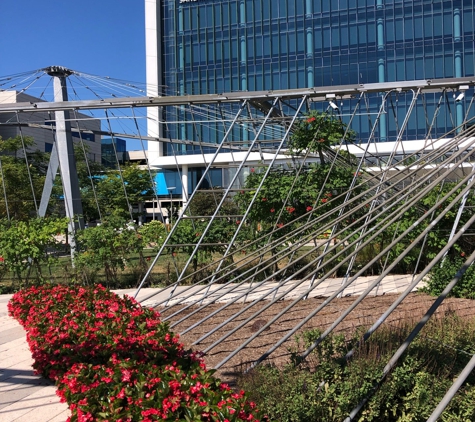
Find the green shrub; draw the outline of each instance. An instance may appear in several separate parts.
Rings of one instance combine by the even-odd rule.
[[[454,315],[449,315],[441,319],[430,321],[377,391],[372,392],[376,382],[380,380],[384,366],[412,329],[413,325],[406,321],[397,327],[382,326],[366,343],[358,346],[359,333],[355,333],[352,340],[346,340],[339,334],[329,336],[310,355],[305,362],[297,365],[291,363],[283,368],[268,365],[259,367],[240,377],[238,385],[250,392],[249,398],[273,420],[284,421],[342,421],[364,397],[371,396],[356,420],[363,421],[393,422],[426,421],[470,358],[475,348],[475,322],[462,319]],[[452,401],[441,419],[445,421],[475,421],[475,401],[469,402],[475,393],[473,376]],[[301,335],[291,353],[291,361],[297,362],[298,350],[309,345],[320,336],[320,330],[312,330]],[[345,356],[352,344],[356,346],[352,360],[346,361]]]
[[[421,291],[433,295],[440,295],[447,285],[454,277],[465,262],[464,253],[459,257],[451,257],[447,256],[442,262],[434,267],[427,278],[426,285]],[[472,264],[466,271],[464,275],[451,292],[449,296],[461,298],[475,299],[475,268]]]

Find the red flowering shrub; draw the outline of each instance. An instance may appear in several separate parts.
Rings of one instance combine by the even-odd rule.
[[[246,420],[257,421],[257,413],[252,403],[247,402],[243,394],[234,393],[207,371],[204,362],[197,354],[185,349],[176,336],[168,330],[168,326],[160,321],[158,313],[152,309],[144,308],[130,297],[121,298],[101,286],[96,287],[42,286],[23,290],[14,295],[8,305],[10,315],[17,319],[27,331],[27,338],[34,360],[35,371],[56,381],[60,397],[69,404],[72,415],[69,421],[141,421],[164,420],[199,420],[203,421]]]
[[[148,363],[138,364],[132,360],[121,361],[113,358],[105,365],[75,364],[58,382],[59,394],[62,400],[71,403],[70,407],[74,415],[70,422],[87,420],[87,415],[106,415],[113,420],[132,421],[142,421],[195,420],[198,415],[201,421],[248,420],[256,420],[253,414],[254,404],[244,401],[244,392],[233,393],[228,386],[215,379],[210,372],[196,373],[191,374],[174,365],[162,367]]]
[[[94,364],[102,364],[108,362],[113,353],[123,359],[132,358],[138,361],[152,361],[158,364],[167,364],[180,359],[180,365],[189,364],[190,359],[177,338],[168,332],[167,325],[160,323],[159,314],[154,310],[142,307],[133,299],[129,297],[121,298],[101,286],[94,288],[56,286],[52,287],[34,287],[15,294],[10,303],[12,316],[20,321],[27,331],[27,338],[34,360],[34,368],[37,373],[52,379],[69,369],[74,363],[83,362]]]

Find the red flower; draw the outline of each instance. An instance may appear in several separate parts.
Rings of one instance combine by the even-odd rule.
[[[316,117],[312,116],[313,117],[309,117],[306,121],[308,123],[310,123],[316,120]]]
[[[264,202],[267,201],[267,198],[262,198],[263,203]]]
[[[288,207],[286,208],[289,213],[293,213],[295,210],[295,208],[293,207]]]
[[[274,207],[273,209],[272,207],[270,210],[271,213],[274,213],[275,211]]]
[[[252,167],[250,170],[251,173],[254,173],[255,171],[254,167],[253,169]]]
[[[278,227],[280,228],[283,227],[284,224],[282,223],[278,223],[277,226]]]
[[[312,211],[313,207],[309,206],[307,206],[306,209],[307,213],[308,212]]]
[[[238,225],[242,222],[239,220],[237,220],[236,223]]]
[[[243,390],[235,394],[225,383],[215,383],[200,354],[186,351],[177,336],[167,331],[167,326],[161,323],[159,313],[149,308],[143,308],[129,296],[120,297],[99,286],[90,288],[62,286],[41,286],[23,290],[14,295],[8,305],[9,313],[27,329],[27,339],[35,361],[34,366],[36,371],[56,381],[61,402],[68,402],[72,419],[84,422],[95,421],[91,408],[104,415],[104,420],[126,420],[115,416],[128,415],[126,419],[145,421],[175,419],[174,413],[186,408],[191,410],[193,420],[218,420],[218,409],[221,415],[220,420],[234,420],[233,413],[240,420],[258,421],[258,412],[254,403],[247,401]],[[181,364],[186,364],[187,371],[182,371]],[[117,414],[118,405],[122,410],[121,415]]]
[[[461,252],[460,256],[463,257],[465,257],[465,252]]]
[[[322,203],[326,203],[327,201],[327,199],[325,198],[321,200]]]

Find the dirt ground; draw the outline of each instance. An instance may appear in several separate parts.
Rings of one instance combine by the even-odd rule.
[[[239,346],[254,335],[264,325],[276,316],[282,313],[279,319],[259,334],[244,348],[219,368],[216,375],[224,381],[233,385],[236,377],[262,356],[300,322],[327,299],[322,297],[301,301],[285,311],[293,301],[280,301],[272,304],[268,301],[261,301],[252,306],[248,303],[226,304],[222,303],[199,307],[176,306],[167,308],[158,308],[163,318],[167,318],[173,332],[180,333],[181,341],[187,346],[200,351],[206,351],[205,360],[208,368],[213,368],[220,363]],[[333,323],[341,313],[350,307],[357,297],[345,297],[331,301],[266,358],[265,362],[281,365],[289,361],[289,348],[296,346],[295,335],[303,331],[317,328],[323,331]],[[359,327],[368,328],[380,317],[399,295],[384,295],[375,297],[367,297],[336,327],[334,332],[350,334]],[[404,321],[411,321],[415,324],[430,307],[436,298],[420,293],[411,293],[389,316],[386,323],[395,326]],[[452,312],[464,317],[475,316],[475,300],[449,298],[444,301],[437,311],[436,317]],[[222,338],[234,328],[240,328],[227,337]],[[198,343],[193,344],[206,334],[213,332]],[[223,327],[211,332],[222,323]]]

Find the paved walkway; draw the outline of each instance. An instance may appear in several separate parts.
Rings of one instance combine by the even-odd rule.
[[[0,422],[64,422],[70,414],[67,405],[60,402],[53,384],[33,374],[32,367],[33,361],[27,345],[25,333],[22,327],[14,320],[7,315],[7,304],[12,295],[0,295]],[[378,290],[377,294],[403,292],[410,282],[412,278],[401,276],[391,276],[385,278]],[[143,306],[153,306],[168,298],[171,291],[167,290],[149,298],[153,294],[161,290],[148,288],[142,289],[137,299],[140,301],[144,299]],[[217,299],[222,302],[234,299],[246,292],[249,286],[242,286],[226,294],[214,292],[219,286],[213,286],[207,300]],[[330,296],[341,284],[341,279],[330,279],[314,290],[310,296]],[[354,286],[344,291],[344,295],[359,295],[375,277],[366,277],[358,279]],[[239,301],[250,300],[262,295],[265,290],[275,287],[277,283],[266,283],[266,285],[260,285],[256,291],[246,296],[241,297]],[[308,283],[304,283],[289,294],[288,298],[295,298],[308,288]],[[134,294],[134,289],[115,291],[119,294]],[[184,298],[200,288],[196,287],[184,294]],[[196,298],[190,297],[182,302],[187,304]],[[279,293],[289,288],[279,288]],[[236,286],[230,285],[228,290]]]

